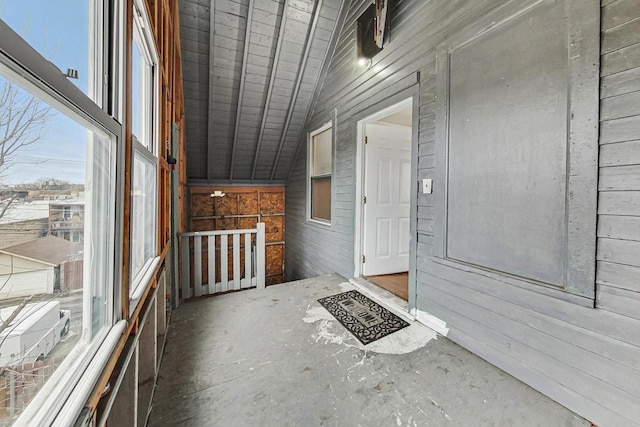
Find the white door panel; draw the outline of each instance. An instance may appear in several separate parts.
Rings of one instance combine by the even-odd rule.
[[[402,238],[398,239],[398,255],[403,256],[407,256],[408,258],[409,252],[409,246],[410,226],[410,222],[409,218],[403,217],[398,219],[399,227],[399,236],[407,236],[406,240]]]
[[[409,261],[409,222],[411,162],[411,128],[373,124],[369,124],[364,127],[368,142],[365,147],[365,164],[364,193],[367,199],[364,208],[363,252],[366,260],[363,266],[363,274],[368,276],[408,271]]]

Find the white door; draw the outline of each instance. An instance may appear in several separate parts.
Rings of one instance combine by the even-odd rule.
[[[410,210],[411,142],[412,128],[377,124],[367,124],[364,131],[368,141],[365,147],[365,162],[364,195],[366,199],[364,211],[363,253],[365,257],[363,265],[363,275],[368,276],[409,271]]]

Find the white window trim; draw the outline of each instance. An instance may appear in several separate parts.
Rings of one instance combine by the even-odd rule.
[[[126,325],[124,321],[114,324],[120,310],[113,276],[116,272],[115,244],[118,239],[114,236],[109,244],[108,265],[113,266],[113,271],[109,272],[111,286],[108,290],[109,295],[107,323],[89,345],[78,344],[70,353],[21,414],[14,425],[50,425],[56,417],[64,413],[73,419],[77,416],[92,390],[96,380],[104,368]],[[113,138],[115,151],[119,151],[122,144],[123,126],[107,114],[105,104],[99,105],[67,79],[56,66],[51,63],[13,31],[10,27],[0,20],[0,65],[11,80],[24,87],[61,112],[68,115],[85,127],[100,129]],[[102,1],[98,3],[92,11],[96,20],[101,19],[105,5]],[[119,214],[114,208],[110,217],[110,228],[114,231],[114,224]],[[117,181],[114,172],[114,177],[110,184],[111,194],[117,194]],[[96,67],[104,67],[104,63],[99,61]],[[104,72],[99,72],[98,83]],[[118,205],[121,198],[115,198]],[[97,57],[101,53],[95,52]]]
[[[145,290],[151,281],[160,260],[160,256],[156,256],[145,261],[144,266],[131,279],[131,284],[129,292],[130,302],[130,312],[133,312]],[[154,164],[157,176],[158,166],[158,159],[143,145],[133,137],[133,151],[139,153],[148,160]],[[156,196],[155,210],[156,214],[154,217],[154,236],[156,248],[157,248],[157,236],[158,226],[157,213],[158,201]],[[132,166],[131,173],[131,180],[134,181],[135,170]],[[158,189],[156,184],[156,194]]]
[[[143,0],[134,0],[132,36],[140,42],[151,62],[152,74],[152,105],[150,123],[149,148],[137,140],[136,136],[132,136],[132,153],[138,152],[155,165],[157,177],[158,172],[159,126],[159,57],[151,29],[151,26],[146,7]],[[152,281],[160,259],[157,253],[155,257],[148,259],[140,271],[130,277],[129,286],[129,312],[133,313],[137,307],[143,294]],[[159,182],[156,178],[156,193],[154,226],[156,253],[158,244],[157,238],[158,232],[158,199],[157,194]],[[133,183],[135,172],[132,164],[131,173],[131,179]],[[131,201],[134,196],[130,195]],[[130,265],[130,274],[132,273]]]
[[[144,42],[145,53],[149,56],[152,64],[152,76],[153,80],[152,87],[152,100],[153,104],[151,122],[150,147],[149,151],[155,156],[159,156],[159,117],[160,110],[159,99],[160,95],[159,56],[157,48],[151,29],[151,24],[148,16],[146,7],[143,0],[134,0],[134,14],[133,37],[141,37],[140,41]]]
[[[335,163],[335,131],[333,121],[329,121],[323,125],[308,134],[307,149],[307,166],[306,179],[307,183],[306,200],[307,222],[316,224],[328,227],[332,227],[332,222],[334,215],[334,185]],[[331,174],[325,176],[331,176],[331,216],[332,220],[324,220],[312,217],[312,188],[311,186],[313,165],[312,164],[313,158],[312,145],[313,137],[329,129],[332,129],[331,154]]]

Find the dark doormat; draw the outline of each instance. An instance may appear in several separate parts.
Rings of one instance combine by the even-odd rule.
[[[408,323],[391,312],[355,290],[346,292],[319,299],[318,302],[333,315],[336,319],[364,345],[368,344],[404,328],[410,325]]]

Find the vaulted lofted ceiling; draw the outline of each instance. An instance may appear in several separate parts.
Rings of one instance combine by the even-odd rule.
[[[187,174],[191,183],[280,183],[286,181],[298,142],[303,136],[305,121],[311,110],[313,95],[321,87],[326,65],[335,45],[335,34],[340,31],[343,0],[180,0],[180,14],[186,125]]]

